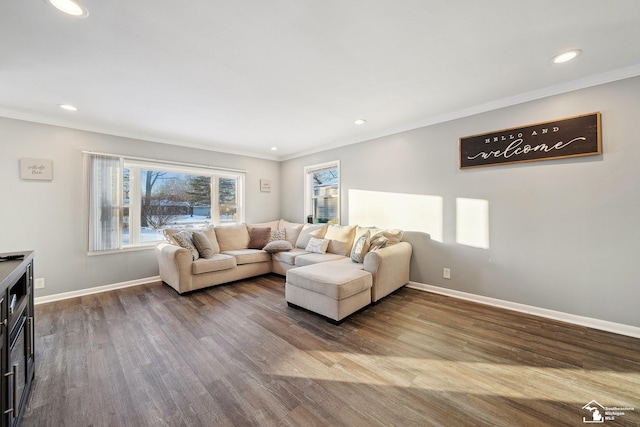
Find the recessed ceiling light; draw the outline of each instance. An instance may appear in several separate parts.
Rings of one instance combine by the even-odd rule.
[[[78,110],[77,107],[74,106],[69,104],[59,104],[59,107],[65,110],[70,111],[76,111]]]
[[[362,125],[362,124],[366,123],[366,120],[364,119],[358,119],[354,121],[354,124],[358,125]]]
[[[279,149],[276,147],[271,147],[270,150],[272,151],[276,151]]]
[[[75,17],[84,18],[88,16],[88,10],[81,5],[77,0],[43,0],[47,3],[66,14],[70,15]]]
[[[557,64],[566,62],[571,60],[578,56],[581,52],[581,50],[577,49],[573,49],[575,50],[570,50],[559,54],[555,56],[550,61]]]

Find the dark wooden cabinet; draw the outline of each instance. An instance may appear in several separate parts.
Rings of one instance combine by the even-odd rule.
[[[0,359],[2,375],[0,389],[1,413],[0,426],[14,427],[19,424],[21,416],[26,405],[35,371],[35,354],[34,349],[35,335],[33,281],[33,251],[20,253],[0,254],[0,257],[11,255],[23,255],[20,259],[0,260],[0,340],[1,354]]]

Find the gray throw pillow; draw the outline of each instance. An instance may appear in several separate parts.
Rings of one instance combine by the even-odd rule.
[[[386,246],[388,238],[381,236],[373,236],[375,237],[371,240],[369,248],[369,252],[371,252],[382,248]]]
[[[367,232],[360,236],[353,246],[350,256],[353,262],[359,263],[363,263],[364,258],[369,249],[369,236],[370,234],[368,230]]]
[[[191,236],[194,245],[199,253],[200,257],[207,259],[212,258],[214,254],[214,250],[212,245],[210,241],[204,233],[199,231],[194,231]]]
[[[285,240],[276,240],[268,243],[263,249],[263,250],[269,253],[273,253],[289,251],[293,249],[291,243]]]

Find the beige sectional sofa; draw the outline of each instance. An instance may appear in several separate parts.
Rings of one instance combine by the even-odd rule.
[[[212,227],[200,230],[191,230],[192,246],[177,241],[179,230],[165,230],[168,241],[159,244],[156,249],[161,279],[181,294],[199,289],[273,272],[287,277],[285,292],[287,302],[291,305],[305,308],[337,321],[373,302],[377,301],[409,282],[409,267],[412,249],[409,243],[401,241],[402,233],[397,230],[383,230],[354,226],[291,223],[282,219],[265,223]],[[276,252],[267,252],[273,244],[268,245],[263,251],[265,232],[269,233],[270,240],[278,240]],[[207,247],[202,251],[207,257],[201,257],[196,244],[205,235]],[[384,239],[383,247],[370,251],[366,250],[373,237],[377,245]],[[354,244],[359,241],[359,253],[354,255]],[[315,248],[315,244],[326,247]]]

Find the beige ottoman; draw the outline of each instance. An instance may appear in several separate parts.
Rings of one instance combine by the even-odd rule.
[[[347,316],[369,305],[371,300],[372,275],[349,262],[332,261],[291,269],[286,272],[285,298],[289,306],[300,307],[327,317],[335,323],[339,323]]]

